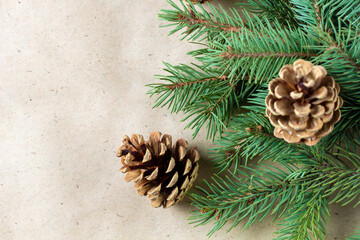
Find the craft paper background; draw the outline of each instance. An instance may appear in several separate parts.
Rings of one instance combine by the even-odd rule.
[[[141,133],[147,138],[150,132],[156,130],[171,134],[173,139],[184,138],[192,145],[198,145],[203,156],[200,169],[200,178],[210,179],[207,152],[212,143],[205,138],[205,131],[200,132],[197,138],[192,140],[192,130],[183,130],[187,123],[181,122],[183,115],[170,114],[167,109],[152,109],[155,99],[146,95],[146,84],[155,82],[154,74],[162,74],[163,60],[173,64],[192,61],[184,54],[198,46],[179,41],[179,35],[167,36],[170,28],[159,28],[164,22],[159,21],[157,15],[160,9],[169,8],[165,0],[61,0],[37,0],[29,1],[1,0],[0,5],[0,225],[0,240],[110,239],[131,240],[183,239],[192,240],[207,239],[206,235],[212,224],[196,228],[186,220],[193,209],[188,203],[188,199],[169,209],[152,209],[147,198],[137,196],[132,183],[125,182],[121,173],[119,159],[114,156],[124,134]],[[360,225],[360,210],[348,206],[343,208],[331,206],[331,222],[328,226],[328,239],[342,239]],[[278,227],[268,218],[263,222],[241,233],[241,225],[227,234],[226,227],[215,233],[212,239],[270,240],[274,237],[273,233]],[[229,7],[234,1],[223,1]]]

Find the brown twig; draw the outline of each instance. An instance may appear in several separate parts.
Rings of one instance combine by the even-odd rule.
[[[316,0],[315,0],[313,4],[314,7],[316,12],[316,17],[319,23],[318,24],[318,25],[321,30],[321,25],[322,21],[321,14],[319,7],[316,2]]]
[[[225,52],[221,54],[218,56],[224,58],[227,60],[228,60],[232,58],[241,58],[248,57],[252,58],[265,57],[292,57],[307,58],[319,56],[317,53],[274,53],[270,52],[260,53],[239,53],[229,52]]]
[[[227,32],[237,32],[241,31],[242,28],[240,27],[236,27],[226,24],[212,22],[207,20],[199,19],[191,9],[189,9],[190,13],[190,14],[192,18],[182,15],[184,14],[179,13],[178,15],[178,19],[180,20],[184,20],[190,25],[202,24],[203,25],[206,27],[211,28],[219,28]]]
[[[339,51],[338,52],[344,56],[343,58],[348,61],[349,61],[351,65],[357,69],[359,71],[360,71],[360,67],[359,64],[358,64],[346,54],[342,46],[342,44],[338,45],[337,42],[334,41],[332,45],[327,49],[330,50],[331,50],[335,48]]]
[[[211,78],[207,78],[200,80],[193,81],[189,82],[185,82],[177,83],[170,85],[166,85],[165,88],[173,89],[178,88],[185,86],[192,85],[197,83],[201,83],[206,82],[220,80],[226,80],[227,78],[227,76],[223,75],[223,76]]]

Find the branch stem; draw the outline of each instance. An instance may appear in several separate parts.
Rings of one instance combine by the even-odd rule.
[[[219,80],[226,80],[227,78],[227,76],[223,75],[224,76],[209,78],[207,78],[200,80],[191,81],[187,82],[175,83],[171,85],[169,85],[163,86],[166,88],[172,89],[179,88],[186,86],[193,85],[199,83],[214,81]]]
[[[239,53],[229,52],[225,52],[219,55],[219,56],[228,60],[232,58],[241,58],[248,57],[252,58],[265,57],[287,57],[292,58],[290,57],[309,58],[319,56],[319,54],[315,53],[278,53],[274,52],[254,53]]]
[[[198,18],[192,10],[190,10],[190,13],[191,17],[185,15],[180,13],[178,15],[178,19],[180,20],[184,20],[190,25],[197,25],[195,24],[202,25],[208,28],[219,28],[224,31],[229,32],[238,32],[243,28],[239,27],[236,27],[226,24],[215,22]]]

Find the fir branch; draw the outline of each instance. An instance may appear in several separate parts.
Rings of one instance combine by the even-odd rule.
[[[230,9],[231,15],[221,8],[220,10],[209,4],[210,11],[205,10],[201,4],[198,11],[192,3],[187,6],[181,1],[181,8],[172,1],[168,0],[168,2],[175,10],[162,10],[162,14],[159,14],[160,19],[171,23],[163,27],[176,25],[175,29],[169,32],[172,34],[185,28],[187,29],[183,32],[184,36],[182,39],[188,38],[190,40],[194,40],[201,41],[210,36],[216,37],[221,32],[225,33],[236,32],[247,27],[238,13],[235,9]]]
[[[284,228],[280,230],[278,239],[311,239],[312,234],[318,239],[323,239],[326,233],[324,224],[329,215],[328,208],[328,199],[332,199],[330,203],[337,202],[345,205],[356,199],[360,199],[360,169],[354,170],[334,166],[328,167],[319,162],[311,167],[298,168],[285,163],[281,165],[288,170],[284,171],[266,164],[262,164],[257,168],[242,167],[238,172],[239,176],[232,175],[232,178],[222,178],[216,175],[213,179],[213,183],[205,182],[208,190],[198,187],[200,193],[192,193],[193,205],[199,210],[193,212],[192,221],[200,226],[214,220],[215,227],[209,232],[209,236],[222,227],[230,220],[234,220],[229,230],[236,226],[248,216],[244,229],[256,222],[260,221],[268,215],[272,215],[276,218],[280,217],[285,213],[284,218],[280,223]]]
[[[188,38],[190,40],[201,41],[208,37],[216,39],[216,36],[221,33],[226,34],[237,32],[241,32],[243,34],[247,34],[247,32],[253,33],[262,29],[264,27],[253,21],[247,22],[253,18],[245,10],[241,13],[245,16],[242,17],[236,9],[231,8],[227,10],[232,14],[227,13],[219,4],[220,10],[216,8],[211,4],[208,4],[210,11],[205,10],[203,6],[199,5],[199,10],[196,9],[194,5],[190,3],[188,7],[182,2],[182,9],[170,0],[168,0],[175,10],[162,10],[162,13],[158,15],[161,19],[172,23],[164,26],[165,27],[176,25],[176,28],[169,32],[171,34],[180,31],[184,28],[187,30],[183,32],[184,36],[182,39]],[[276,18],[273,21],[281,30],[283,27]],[[267,24],[270,22],[264,21],[257,17],[257,21]],[[260,32],[260,35],[269,39],[272,39],[272,35],[263,36]]]
[[[299,53],[301,52],[295,53],[275,53],[271,52],[255,53],[238,53],[238,54],[231,51],[230,51],[220,54],[219,56],[225,58],[223,59],[229,60],[233,58],[243,58],[247,57],[252,58],[269,57],[273,57],[282,58],[282,57],[291,58],[297,57],[298,58],[309,58],[319,56],[319,54],[315,53]]]
[[[316,18],[318,21],[318,26],[321,28],[322,19],[320,9],[317,2],[316,1],[316,0],[313,2],[313,5],[315,10]]]
[[[305,182],[309,189],[325,198],[332,197],[331,203],[341,203],[342,205],[346,205],[355,200],[356,201],[355,206],[360,204],[360,169],[354,170],[344,168],[340,167],[329,167],[329,168],[313,170],[306,174],[303,178],[294,180],[294,183],[299,182],[297,183]]]
[[[338,43],[334,41],[332,45],[328,48],[330,49],[328,50],[337,49],[337,52],[341,54],[343,56],[344,60],[348,61],[352,67],[353,67],[358,71],[360,71],[360,63],[358,62],[356,62],[347,54],[342,46],[337,44]],[[359,59],[357,60],[359,61]]]
[[[322,15],[320,11],[319,12],[319,7],[316,0],[310,0],[306,1],[298,0],[291,0],[295,14],[296,19],[299,21],[300,26],[307,31],[309,28],[309,26],[316,26],[320,28],[321,29],[323,28]]]
[[[354,92],[360,92],[360,83],[360,53],[359,36],[360,30],[356,27],[344,27],[344,22],[340,19],[332,19],[331,15],[335,13],[332,5],[325,1],[310,1],[292,0],[292,2],[296,7],[297,18],[301,21],[303,28],[316,43],[313,48],[322,52],[324,52],[313,60],[314,63],[324,66],[327,70],[329,75],[334,77],[341,87],[341,96],[350,102],[359,101],[360,99],[360,94],[354,96]],[[341,0],[345,2],[346,0]]]
[[[266,109],[265,100],[269,92],[267,84],[264,84],[256,90],[253,94],[248,97],[247,102],[248,104],[241,107],[244,109],[258,113],[264,114],[266,111]]]
[[[217,77],[207,78],[199,80],[195,80],[186,82],[175,83],[166,85],[163,86],[166,88],[172,89],[177,88],[181,88],[185,86],[193,85],[194,84],[207,82],[212,81],[226,80],[227,78],[227,76],[223,75],[224,76]]]
[[[167,83],[159,83],[146,85],[151,88],[148,92],[151,96],[156,95],[158,96],[154,107],[162,106],[161,107],[168,105],[172,112],[178,112],[182,110],[186,107],[194,103],[198,99],[200,95],[205,94],[211,91],[213,87],[224,87],[227,83],[221,80],[224,78],[218,71],[210,69],[204,72],[198,65],[191,66],[185,65],[173,66],[165,62],[166,69],[163,69],[171,75],[165,76],[158,76],[160,80]],[[215,81],[215,79],[219,79],[219,81]]]
[[[161,81],[164,81],[168,83],[158,83],[146,85],[152,89],[147,93],[157,97],[154,107],[158,106],[171,108],[171,112],[176,112],[183,111],[186,115],[183,121],[192,118],[186,127],[194,130],[194,138],[200,129],[206,124],[208,130],[207,137],[213,139],[217,133],[221,134],[226,126],[231,117],[233,110],[239,107],[239,102],[256,89],[256,86],[247,84],[249,77],[241,78],[235,78],[229,79],[226,74],[214,68],[202,68],[196,65],[192,66],[183,65],[175,66],[165,63],[166,67],[164,70],[171,74],[167,76],[159,76]]]
[[[251,0],[247,3],[240,3],[237,4],[248,9],[252,12],[258,15],[264,22],[268,20],[272,22],[274,21],[278,21],[285,27],[289,27],[289,25],[293,27],[298,27],[298,22],[294,15],[295,15],[293,9],[293,4],[291,4],[289,0],[280,0],[276,1],[270,0]]]
[[[321,36],[323,36],[327,39],[324,39],[329,45],[327,50],[331,51],[332,50],[342,55],[344,59],[350,63],[350,65],[356,68],[356,70],[360,70],[360,53],[358,41],[360,37],[360,28],[344,28],[341,26],[342,22],[338,20],[331,23],[331,30],[332,34],[328,32],[320,33],[317,33]]]
[[[316,164],[312,158],[314,153],[308,151],[307,148],[301,145],[293,145],[287,143],[281,139],[278,139],[273,136],[273,128],[264,114],[260,113],[249,112],[245,114],[240,114],[234,117],[229,125],[232,126],[224,136],[216,142],[218,146],[212,149],[211,152],[213,160],[220,172],[235,164],[234,172],[236,172],[241,164],[242,165],[246,166],[249,160],[256,158],[260,161],[265,160],[269,160],[279,162],[308,164],[309,166]]]
[[[208,67],[220,67],[227,70],[229,78],[236,76],[250,76],[250,83],[260,84],[265,83],[277,76],[280,69],[283,65],[289,64],[300,58],[311,59],[319,56],[318,52],[309,51],[308,46],[314,44],[314,41],[305,38],[303,33],[293,30],[282,30],[280,26],[263,25],[258,19],[247,19],[254,24],[262,25],[262,31],[255,30],[251,32],[244,30],[240,33],[230,33],[229,36],[220,35],[209,44],[211,49],[191,52],[194,57]],[[272,36],[269,40],[268,36]]]
[[[353,106],[349,107],[344,106],[341,111],[342,117],[339,123],[335,127],[333,131],[329,136],[325,138],[324,145],[328,152],[332,153],[337,145],[342,144],[345,146],[351,147],[352,151],[356,152],[358,145],[356,141],[360,141],[360,107],[357,108]]]
[[[313,239],[312,235],[315,239],[324,240],[326,235],[326,231],[325,224],[329,217],[329,211],[328,204],[326,198],[322,197],[322,193],[316,193],[306,192],[304,195],[296,199],[296,201],[288,208],[283,220],[280,221],[279,225],[283,227],[278,233],[279,235],[275,240],[284,240],[288,239],[297,240],[309,240]]]
[[[326,12],[328,12],[327,18],[331,19],[336,19],[340,18],[343,22],[346,22],[353,26],[358,27],[360,26],[360,1],[358,0],[318,0],[318,4],[322,6],[326,6],[327,7]]]
[[[360,69],[359,60],[359,50],[357,50],[357,54],[348,51],[348,45],[354,43],[352,35],[358,36],[358,29],[347,28],[347,30],[343,29],[341,19],[332,20],[331,15],[334,11],[334,6],[331,6],[328,2],[324,1],[311,0],[311,1],[292,0],[292,3],[296,6],[297,18],[300,20],[305,31],[310,33],[311,37],[316,41],[317,40],[319,46],[324,45],[324,41],[326,43],[324,47],[330,50],[336,49],[336,52],[340,53],[346,61],[347,61],[358,70]],[[341,0],[344,2],[348,0]],[[331,1],[333,0],[326,0]]]
[[[195,13],[191,8],[189,11],[190,16],[184,15],[183,13],[179,13],[178,15],[178,19],[183,21],[186,25],[193,26],[211,28],[217,30],[222,30],[226,32],[239,32],[244,27],[236,27],[231,25],[206,19],[207,20],[198,18]],[[192,31],[194,30],[189,30]]]
[[[210,48],[192,52],[192,55],[202,62],[204,69],[217,69],[217,75],[193,80],[186,83],[177,83],[164,87],[172,89],[183,89],[183,87],[197,85],[203,82],[214,81],[226,75],[230,82],[245,79],[250,83],[260,84],[265,83],[276,77],[281,66],[291,63],[300,58],[310,59],[315,63],[319,63],[328,69],[329,74],[335,77],[341,86],[342,90],[341,95],[345,100],[352,100],[354,90],[360,90],[360,84],[354,79],[360,79],[359,72],[359,65],[360,47],[349,47],[354,45],[358,31],[345,31],[341,28],[337,28],[326,20],[319,28],[318,23],[324,21],[320,15],[328,14],[328,7],[315,1],[306,2],[295,0],[291,3],[298,8],[298,18],[307,23],[307,29],[313,29],[312,33],[316,36],[311,39],[306,38],[304,32],[292,29],[286,29],[277,21],[270,23],[255,17],[251,17],[245,10],[243,19],[233,9],[232,16],[226,14],[224,10],[218,10],[211,6],[209,13],[202,8],[198,12],[192,4],[188,9],[184,4],[182,10],[171,2],[175,9],[165,14],[168,20],[173,21],[180,16],[182,23],[178,22],[178,30],[185,26],[181,23],[199,25],[204,24],[201,28],[207,31],[214,26],[222,28],[222,34],[218,32],[214,38],[209,38],[208,44]],[[156,106],[161,102],[174,106],[172,111],[178,112],[188,107],[190,115],[197,109],[191,104],[201,91],[200,89],[188,97],[184,94],[190,90],[181,91],[167,102],[158,101]],[[220,129],[224,127],[225,122],[216,120],[220,117],[212,112],[218,106],[225,107],[222,103],[229,95],[233,83],[230,83],[224,91],[224,93],[209,104],[201,100],[197,104],[210,105],[200,113],[206,117],[213,115],[215,124],[214,129]],[[176,104],[176,96],[181,96],[181,105]],[[329,29],[328,25],[331,25],[334,34],[323,30]],[[202,118],[196,123],[205,123]],[[237,28],[229,32],[224,29]],[[171,94],[163,90],[168,98]],[[310,46],[314,46],[312,51],[309,51]],[[308,17],[304,15],[311,12]],[[360,101],[360,93],[357,97]],[[165,94],[162,99],[166,99]]]
[[[210,93],[201,95],[193,104],[189,105],[183,109],[184,112],[187,116],[182,120],[184,121],[195,115],[196,115],[189,123],[186,127],[187,128],[195,129],[193,136],[195,137],[206,122],[207,132],[207,138],[214,140],[215,136],[218,133],[220,137],[229,122],[235,108],[239,106],[239,102],[241,101],[254,90],[254,86],[241,83],[240,84],[238,79],[236,82],[230,84],[230,87],[227,85],[222,88],[212,89]]]
[[[358,228],[352,236],[346,239],[347,240],[360,240],[360,228]]]
[[[269,214],[273,214],[276,217],[280,216],[286,209],[288,201],[292,201],[296,198],[297,192],[295,187],[290,186],[290,181],[287,180],[288,173],[276,168],[264,164],[262,168],[255,171],[252,169],[244,167],[244,170],[251,172],[240,171],[243,177],[240,178],[233,175],[225,181],[217,175],[213,178],[214,183],[212,184],[205,182],[210,191],[197,187],[203,194],[192,194],[193,205],[199,209],[199,212],[195,211],[190,219],[199,225],[205,224],[215,219],[215,226],[209,233],[210,236],[226,224],[230,219],[234,220],[229,230],[238,225],[243,220],[248,217],[247,224],[243,227],[246,228],[254,223],[260,221]],[[294,172],[295,169],[288,165],[288,171]]]
[[[353,31],[343,33],[341,29],[340,32],[336,33],[335,38],[331,37],[328,33],[323,33],[323,43],[323,47],[327,49],[319,56],[313,62],[320,64],[326,68],[328,72],[328,75],[333,76],[339,84],[341,88],[340,96],[347,102],[359,102],[354,106],[359,106],[360,100],[360,51],[359,46],[353,45],[359,43],[353,43],[354,38],[352,37]],[[320,31],[318,35],[322,34]]]

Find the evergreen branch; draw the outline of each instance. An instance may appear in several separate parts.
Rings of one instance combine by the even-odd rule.
[[[293,3],[292,5],[289,0],[280,0],[276,1],[270,0],[250,0],[249,3],[241,3],[238,5],[245,7],[250,11],[258,15],[263,21],[270,20],[271,22],[275,21],[279,21],[283,26],[288,27],[289,25],[293,27],[298,27],[298,22],[294,15],[293,7]]]
[[[323,29],[322,15],[319,9],[319,7],[316,0],[310,0],[306,1],[298,0],[291,0],[292,5],[293,4],[294,8],[295,16],[299,23],[305,31],[308,31],[311,33],[311,28],[310,31],[309,31],[309,27],[314,26],[318,27],[321,29]]]
[[[315,193],[307,192],[302,196],[300,197],[288,208],[283,220],[280,221],[279,225],[283,227],[278,233],[279,235],[275,240],[283,240],[287,239],[298,240],[309,240],[313,239],[312,236],[316,239],[324,240],[326,235],[326,231],[325,224],[329,217],[329,211],[328,204],[326,198],[322,197],[322,193]]]
[[[314,0],[308,1],[296,0],[292,0],[292,2],[296,7],[296,17],[300,20],[305,31],[310,33],[310,35],[314,40],[318,42],[318,46],[324,45],[324,42],[329,44],[324,46],[329,50],[337,49],[334,51],[341,54],[343,58],[359,71],[360,70],[359,59],[360,51],[354,47],[352,52],[348,50],[349,45],[354,43],[354,34],[357,38],[359,30],[357,28],[353,29],[348,27],[345,30],[342,26],[342,19],[332,19],[331,15],[334,11],[334,7],[325,1],[321,1]],[[331,2],[334,0],[326,0]],[[344,2],[349,0],[341,0]]]
[[[248,161],[258,156],[259,161],[267,160],[290,163],[299,163],[311,165],[314,165],[314,160],[312,160],[313,153],[308,152],[302,145],[293,145],[287,143],[281,139],[278,139],[273,136],[273,128],[264,114],[258,113],[251,112],[244,114],[240,114],[233,118],[230,124],[231,127],[225,135],[217,141],[217,147],[211,149],[212,157],[217,167],[221,171],[228,169],[231,165],[235,164],[234,171],[237,171],[240,165],[247,165]]]
[[[357,146],[359,145],[355,142],[360,140],[360,109],[353,106],[349,107],[346,103],[347,106],[343,107],[341,112],[342,116],[341,120],[335,127],[333,131],[329,136],[325,138],[324,145],[328,152],[332,153],[334,151],[334,147],[338,144],[341,143],[345,146],[351,147],[352,151],[356,152]]]
[[[284,171],[263,163],[257,168],[242,167],[238,172],[239,176],[232,175],[232,178],[227,177],[225,181],[217,175],[213,178],[213,183],[205,182],[208,190],[198,187],[200,193],[192,193],[193,205],[199,210],[194,212],[191,218],[193,222],[202,225],[216,219],[215,225],[209,233],[210,236],[232,219],[233,222],[229,230],[236,226],[248,216],[244,229],[256,222],[260,221],[268,215],[274,215],[274,219],[284,215],[284,219],[280,223],[284,228],[280,230],[278,239],[311,239],[312,235],[318,239],[323,239],[326,233],[324,224],[329,215],[328,208],[328,198],[333,197],[330,203],[339,202],[344,205],[360,197],[360,169],[354,170],[337,167],[327,167],[319,162],[317,165],[300,169],[285,163],[281,165],[288,170]]]
[[[301,52],[293,53],[275,53],[271,52],[253,53],[238,53],[238,54],[231,51],[230,51],[220,54],[219,56],[225,58],[223,59],[229,60],[233,58],[243,58],[247,57],[252,58],[269,57],[273,57],[282,58],[280,57],[293,58],[295,57],[300,58],[309,58],[319,56],[319,54],[313,53],[299,53]]]
[[[338,167],[328,167],[330,168],[310,170],[303,178],[294,180],[294,183],[298,182],[299,184],[306,183],[307,187],[315,193],[320,194],[323,198],[334,197],[329,203],[341,203],[342,205],[346,205],[351,202],[355,200],[356,201],[355,206],[360,203],[360,169],[355,170]]]
[[[358,228],[354,234],[350,237],[345,240],[360,240],[360,228]]]
[[[277,76],[280,69],[283,65],[289,64],[300,58],[310,59],[319,56],[318,52],[309,51],[308,46],[313,45],[315,42],[304,37],[304,34],[295,30],[281,29],[280,25],[270,26],[272,25],[262,25],[259,19],[248,19],[249,23],[261,25],[262,31],[255,30],[251,32],[244,30],[239,33],[230,33],[229,36],[220,35],[210,43],[211,49],[195,51],[191,54],[208,67],[220,67],[230,72],[228,75],[230,78],[234,76],[249,76],[251,83],[260,84],[265,83]],[[270,40],[268,36],[271,36]]]
[[[333,76],[339,84],[341,88],[340,96],[345,100],[345,106],[348,107],[354,106],[356,107],[360,105],[360,72],[358,68],[359,63],[355,62],[349,58],[350,53],[346,53],[338,48],[330,48],[314,60],[314,62],[319,63],[327,69],[329,76]],[[347,105],[347,102],[351,102],[351,105]]]
[[[209,69],[202,71],[200,67],[196,65],[192,66],[185,65],[173,66],[165,62],[166,69],[163,69],[171,75],[165,76],[158,76],[160,80],[167,83],[159,83],[146,85],[151,88],[148,93],[149,94],[158,96],[154,107],[162,106],[161,107],[168,105],[169,109],[171,106],[171,112],[178,112],[182,110],[186,107],[194,103],[203,94],[211,93],[213,88],[223,88],[230,84],[224,76],[214,69]]]
[[[337,21],[337,24],[330,22],[332,33],[326,32],[316,26],[307,28],[311,31],[313,40],[317,42],[317,46],[313,48],[323,53],[317,57],[312,61],[316,64],[320,64],[326,68],[329,76],[333,76],[339,84],[341,88],[340,96],[345,100],[345,103],[351,102],[351,106],[360,106],[360,44],[359,42],[360,36],[358,36],[360,29],[357,28],[353,29],[349,28],[345,30],[341,25],[341,21]]]
[[[358,71],[360,71],[360,64],[359,62],[355,62],[355,60],[353,60],[349,55],[351,54],[347,54],[344,49],[343,46],[336,44],[338,43],[334,41],[332,45],[329,48],[329,50],[336,49],[335,51],[342,55],[344,60],[348,61],[350,65],[356,69]],[[359,59],[356,60],[359,61]]]
[[[326,1],[318,0],[309,0],[305,1],[299,0],[290,0],[294,7],[295,16],[299,22],[299,24],[306,33],[313,37],[317,36],[316,30],[319,29],[324,32],[331,34],[335,30],[331,29],[332,27],[332,23],[338,21],[338,17],[334,16],[334,9],[333,5],[329,3],[330,0],[324,0]],[[339,1],[345,1],[341,0]]]
[[[321,29],[321,24],[323,21],[321,16],[323,15],[321,14],[319,6],[317,2],[316,1],[316,0],[313,2],[313,5],[315,10],[316,18],[318,22],[318,25]]]
[[[194,11],[190,10],[190,17],[185,15],[181,13],[178,14],[178,19],[183,21],[186,25],[192,26],[196,25],[199,27],[204,27],[208,28],[219,29],[226,32],[239,32],[244,27],[236,27],[229,24],[222,23],[209,20],[201,19],[198,17],[196,15]]]
[[[167,1],[175,10],[162,10],[162,14],[159,14],[160,19],[172,23],[165,26],[164,27],[176,25],[175,29],[169,32],[171,34],[180,31],[184,28],[186,28],[183,39],[187,38],[191,40],[203,41],[206,37],[215,36],[220,32],[227,33],[240,31],[242,29],[247,27],[238,13],[235,9],[230,9],[231,15],[221,8],[220,10],[209,4],[210,11],[205,10],[203,6],[199,5],[199,9],[198,11],[192,3],[187,6],[181,1],[182,8],[178,7],[173,1],[169,0]]]
[[[217,77],[207,78],[199,80],[195,80],[187,82],[173,83],[174,84],[164,85],[165,88],[173,89],[176,88],[181,88],[185,86],[193,85],[194,84],[207,82],[212,81],[226,80],[227,78],[227,76],[223,75],[224,76]]]
[[[325,12],[328,12],[328,16],[326,16],[330,19],[336,18],[340,18],[343,22],[347,22],[353,26],[358,27],[360,26],[360,1],[358,0],[318,0],[318,4],[322,6],[326,6],[327,11]]]
[[[258,113],[264,114],[266,111],[266,109],[265,100],[267,96],[269,91],[268,89],[268,85],[266,84],[264,84],[255,92],[251,95],[249,97],[247,100],[248,105],[242,106],[242,108]]]
[[[347,144],[349,143],[341,144],[344,146],[338,146],[336,150],[332,154],[328,152],[329,155],[333,155],[333,156],[341,161],[341,158],[346,159],[348,163],[344,165],[346,165],[349,169],[360,169],[360,156],[356,154],[360,148],[360,142],[359,138],[353,140],[352,144]],[[358,136],[359,136],[359,132],[354,133]],[[351,134],[350,137],[354,137]]]
[[[185,65],[173,66],[169,64],[165,63],[166,67],[164,70],[171,74],[167,76],[159,76],[161,80],[168,83],[159,83],[146,85],[151,88],[148,93],[152,96],[157,95],[154,107],[158,106],[171,108],[171,112],[176,112],[183,111],[186,115],[183,121],[195,116],[186,127],[194,130],[194,138],[200,129],[206,124],[208,130],[207,137],[213,139],[217,133],[221,134],[229,121],[232,114],[233,110],[239,106],[239,102],[256,89],[256,86],[247,84],[248,78],[240,78],[230,79],[220,71],[213,68],[208,68],[201,70],[202,68],[196,65],[193,67]]]
[[[268,165],[264,165],[260,169],[256,170],[244,167],[244,170],[251,172],[249,173],[241,170],[242,178],[237,177],[233,175],[225,181],[220,177],[216,175],[213,179],[214,183],[212,184],[205,182],[210,191],[197,187],[203,194],[192,194],[193,205],[199,209],[199,213],[195,211],[190,219],[199,225],[205,224],[215,219],[215,226],[209,233],[210,237],[216,231],[225,225],[230,219],[234,220],[229,230],[238,225],[244,218],[249,217],[244,229],[256,222],[260,221],[269,214],[273,214],[277,217],[286,210],[288,203],[294,200],[297,195],[296,187],[291,186],[287,178],[288,173]],[[292,172],[296,170],[287,164],[288,171]]]
[[[204,124],[207,123],[206,125],[208,130],[207,134],[207,138],[211,138],[213,140],[217,132],[220,137],[229,121],[235,108],[239,106],[239,101],[241,101],[254,90],[254,86],[245,84],[245,82],[238,83],[241,80],[237,80],[237,81],[228,87],[228,83],[224,88],[211,89],[213,91],[207,94],[203,94],[192,104],[184,108],[184,112],[188,115],[182,120],[184,121],[191,117],[191,116],[196,115],[189,123],[186,127],[187,128],[195,129],[193,136],[195,137]]]

